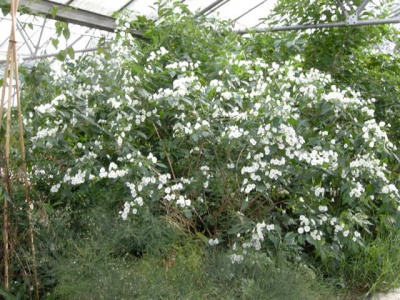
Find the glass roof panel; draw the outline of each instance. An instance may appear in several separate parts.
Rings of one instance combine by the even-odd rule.
[[[128,0],[115,0],[109,1],[87,0],[74,0],[70,5],[70,6],[84,10],[108,16],[112,16],[113,13],[120,10],[120,9],[132,1]]]
[[[277,0],[270,0],[263,3],[255,9],[250,12],[239,19],[238,18],[237,23],[243,25],[243,27],[247,28],[251,28],[257,25],[261,22],[263,22],[264,21],[259,19],[263,18],[267,18],[277,2]]]
[[[96,29],[90,28],[74,24],[69,24],[70,36],[67,41],[63,36],[58,38],[59,41],[58,48],[55,48],[52,43],[52,39],[57,37],[55,26],[55,20],[41,18],[40,16],[24,15],[18,15],[16,36],[18,55],[19,58],[26,60],[31,57],[49,54],[53,54],[58,53],[58,51],[67,47],[73,47],[77,52],[86,49],[96,47],[99,39],[103,36],[108,38],[113,34]],[[5,59],[8,47],[11,24],[11,18],[9,14],[5,16],[0,12],[0,27],[8,30],[0,30],[0,67]]]
[[[187,0],[183,2],[187,5],[188,5],[188,8],[193,11],[195,12],[196,11],[201,10],[205,8],[214,2],[216,1],[214,0],[205,0],[201,1],[197,0]]]
[[[73,46],[75,50],[82,50],[89,47],[94,47],[100,36],[109,35],[113,34],[84,27],[69,23],[71,36],[67,41],[61,38],[57,50],[53,46],[51,40],[56,36],[54,27],[55,21],[49,19],[45,21],[43,18],[25,15],[21,15],[18,19],[18,31],[17,35],[18,49],[18,55],[26,58],[30,58],[36,55],[48,54],[55,53],[66,47]],[[223,0],[218,2],[215,0],[179,0],[186,5],[193,11],[200,11],[213,4],[219,3],[209,13],[213,16],[224,19],[231,19],[235,21],[235,30],[241,30],[257,26],[261,28],[267,27],[269,21],[260,20],[260,18],[268,18],[273,7],[279,0]],[[86,11],[90,21],[89,24],[96,25],[96,18],[90,18],[90,12],[110,16],[115,12],[125,7],[132,11],[132,18],[136,15],[145,15],[151,18],[157,18],[157,13],[155,9],[155,4],[156,0],[114,0],[110,1],[98,0],[42,0],[41,2],[47,9],[53,5],[59,4],[64,5],[68,4]],[[11,24],[10,15],[4,16],[0,11],[0,61],[4,59],[8,45],[9,31]],[[395,0],[391,16],[400,18],[400,0]],[[375,6],[368,4],[365,10],[372,9],[373,11]],[[24,4],[28,6],[31,0],[20,0]],[[75,9],[69,11],[72,15]]]
[[[155,4],[156,0],[137,0],[132,2],[125,8],[132,11],[134,16],[135,15],[143,15],[148,17],[154,19],[158,17],[157,12],[155,9]]]
[[[225,19],[231,19],[233,20],[256,6],[261,3],[265,1],[261,0],[245,0],[247,1],[239,0],[230,0],[230,1],[218,8],[213,14],[216,15],[220,16]]]

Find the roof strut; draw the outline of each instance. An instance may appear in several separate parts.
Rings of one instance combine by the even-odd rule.
[[[341,27],[365,26],[374,25],[389,24],[400,23],[400,18],[391,18],[387,19],[381,19],[363,20],[359,20],[355,23],[351,24],[346,21],[340,22],[313,24],[296,25],[288,26],[277,26],[269,28],[257,28],[253,29],[253,31],[258,32],[266,32],[287,31],[296,30],[317,29],[324,28]],[[236,32],[240,34],[244,34],[252,32],[252,30],[240,30]]]
[[[336,1],[339,5],[346,19],[346,22],[350,25],[352,25],[357,24],[359,15],[365,7],[370,1],[371,0],[364,0],[360,6],[358,6],[356,11],[354,14],[350,15],[348,13],[343,4],[341,0],[336,0]]]
[[[115,32],[116,26],[115,20],[114,18],[98,14],[83,10],[67,7],[67,8],[63,5],[43,0],[39,2],[28,0],[20,0],[19,3],[29,8],[33,11],[43,14],[49,17],[60,21],[67,22],[111,32]],[[139,38],[143,38],[143,34],[139,31],[131,30],[132,35]],[[55,6],[57,9],[57,13],[54,18],[51,13]]]
[[[269,0],[265,0],[261,2],[255,6],[245,12],[233,20],[233,22],[235,22],[249,13],[260,6],[267,2]]]
[[[227,1],[225,0],[217,0],[215,1],[197,13],[198,15],[203,14],[204,14],[210,10],[212,9],[219,4],[224,1]]]

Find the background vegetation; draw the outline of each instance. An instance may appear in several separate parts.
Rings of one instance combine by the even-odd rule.
[[[378,49],[387,41],[397,41],[398,31],[388,26],[357,28],[334,28],[292,33],[252,33],[242,36],[233,31],[230,23],[194,15],[182,4],[161,1],[158,6],[159,22],[141,18],[132,22],[124,15],[119,16],[115,39],[101,44],[97,52],[75,58],[61,54],[62,68],[54,71],[46,61],[23,71],[25,127],[28,155],[41,292],[44,299],[342,299],[391,288],[398,283],[400,267],[399,247],[398,134],[399,57],[396,52],[386,53]],[[31,298],[31,261],[26,240],[27,223],[20,209],[25,205],[18,177],[18,153],[13,152],[13,196],[2,193],[4,201],[12,201],[13,255],[12,286],[9,292],[0,290],[6,299]],[[305,15],[315,21],[334,18],[336,2],[320,3],[281,1],[276,14],[286,11],[294,22]],[[128,33],[131,28],[144,30],[145,40],[134,39]]]

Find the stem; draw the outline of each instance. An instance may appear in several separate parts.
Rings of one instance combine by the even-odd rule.
[[[9,82],[8,87],[7,119],[6,122],[6,133],[5,156],[5,172],[6,192],[10,197],[11,193],[11,188],[9,172],[9,164],[10,142],[10,135],[11,113],[12,91],[12,85],[13,71],[11,67],[8,74],[8,77],[5,76],[4,80]],[[4,196],[3,201],[3,237],[4,259],[4,286],[6,290],[9,290],[9,262],[10,256],[9,233],[10,227],[8,206],[8,202]],[[13,58],[11,55],[11,51],[12,47],[10,40],[8,57],[11,66],[13,63]],[[7,70],[4,71],[7,72]]]
[[[24,130],[22,117],[19,82],[18,77],[18,67],[16,53],[16,49],[14,46],[13,56],[15,71],[16,85],[17,107],[18,113],[19,135],[20,148],[21,152],[22,167],[24,186],[27,219],[28,223],[29,237],[29,242],[31,250],[32,260],[33,279],[35,295],[35,299],[39,299],[39,286],[36,265],[36,253],[34,241],[34,233],[32,223],[30,210],[31,204],[29,193],[29,183],[27,173],[26,156],[24,138]]]
[[[4,195],[3,200],[3,225],[2,230],[4,255],[3,253],[4,269],[4,286],[7,291],[9,288],[9,255],[10,251],[9,238],[9,232],[10,228],[8,214],[9,216],[8,207],[8,202]],[[11,41],[8,47],[6,63],[4,72],[3,87],[1,98],[0,109],[0,132],[2,128],[3,114],[3,110],[5,103],[6,89],[8,80],[9,70],[11,58]],[[8,166],[8,154],[3,154],[5,155],[4,160],[5,167],[4,169],[5,185],[5,190],[10,196],[10,190],[11,190],[9,173]],[[9,86],[8,101],[10,103],[11,95],[10,97],[11,86]]]
[[[161,145],[163,149],[165,155],[167,159],[171,172],[174,179],[176,179],[176,178],[172,165],[170,158],[165,148],[162,144],[162,143],[161,144]],[[160,135],[158,130],[155,124],[153,122],[153,125],[156,131],[156,133],[160,141],[161,142],[162,142],[161,136]]]

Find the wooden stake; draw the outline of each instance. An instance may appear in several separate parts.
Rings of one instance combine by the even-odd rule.
[[[26,210],[29,234],[29,242],[32,258],[32,269],[35,300],[39,300],[39,288],[36,265],[36,254],[34,240],[34,234],[30,212],[31,204],[29,193],[29,183],[27,175],[27,170],[25,149],[23,133],[24,131],[22,118],[18,69],[16,41],[16,20],[18,4],[18,0],[11,0],[11,8],[12,26],[10,36],[5,72],[0,112],[0,132],[3,115],[3,109],[5,97],[6,77],[8,80],[8,95],[6,129],[5,160],[5,168],[6,190],[9,195],[11,195],[11,184],[9,168],[10,142],[11,120],[12,94],[12,81],[15,76],[16,84],[16,91],[19,133],[19,138],[22,164],[22,168],[25,196]],[[4,260],[4,286],[7,291],[9,288],[9,260],[10,254],[9,233],[10,227],[8,207],[8,203],[4,197],[3,210],[3,238]]]

